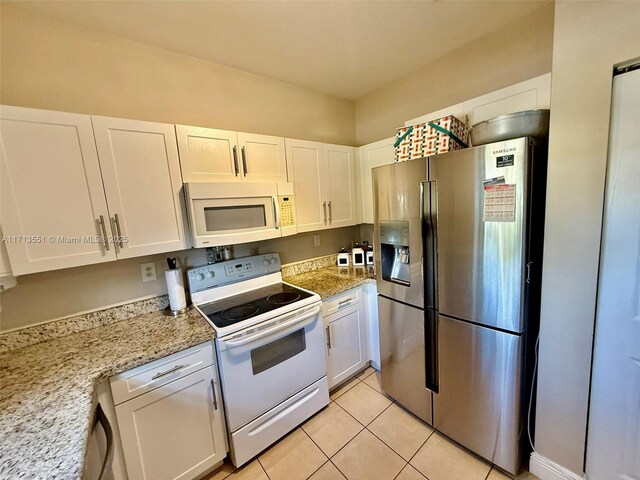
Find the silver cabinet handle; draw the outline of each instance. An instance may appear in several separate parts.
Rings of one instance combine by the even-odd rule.
[[[332,220],[332,202],[330,201],[328,202],[329,212],[329,223],[331,226]]]
[[[123,244],[122,235],[118,214],[116,213],[114,216],[116,228],[117,229],[118,243],[121,249],[123,248]]]
[[[332,347],[331,340],[330,327],[328,326],[326,327],[327,339],[327,343],[328,349],[331,349]]]
[[[211,379],[210,381],[212,389],[213,402],[214,410],[218,410],[217,400],[216,395],[215,384],[214,379]]]
[[[103,215],[100,215],[99,220],[103,237],[103,241],[105,249],[105,251],[109,251],[110,250],[109,243],[107,236],[105,224]]]
[[[155,380],[171,374],[176,372],[185,367],[185,365],[177,365],[172,368],[166,371],[155,374],[152,378],[152,380]]]
[[[244,176],[246,177],[248,173],[248,171],[246,155],[245,147],[243,145],[241,148],[242,161],[243,165]]]
[[[526,283],[529,284],[531,283],[531,269],[533,262],[531,261],[526,263]]]
[[[327,203],[325,200],[323,203],[324,221],[325,226],[327,223],[327,211],[326,206],[327,208]]]
[[[354,299],[350,297],[341,301],[339,301],[339,306],[341,306],[352,301]]]
[[[239,168],[237,154],[237,148],[234,144],[232,151],[233,151],[233,158],[234,164],[235,176],[238,176],[239,172]]]

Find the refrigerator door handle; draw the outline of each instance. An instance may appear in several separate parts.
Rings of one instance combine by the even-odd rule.
[[[425,309],[425,323],[424,327],[425,343],[425,374],[426,388],[437,394],[439,393],[438,364],[438,315],[435,310]]]
[[[425,308],[438,309],[437,294],[437,213],[438,209],[437,186],[436,181],[428,181],[421,184],[421,199],[423,239],[423,253],[424,263],[423,268],[425,299]]]

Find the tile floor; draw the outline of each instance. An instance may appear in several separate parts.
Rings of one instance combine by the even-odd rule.
[[[450,441],[407,412],[381,393],[378,373],[370,367],[332,392],[330,405],[237,471],[229,461],[210,475],[206,480],[345,480],[509,480],[508,476]],[[538,478],[526,472],[518,476],[516,480],[534,480]]]

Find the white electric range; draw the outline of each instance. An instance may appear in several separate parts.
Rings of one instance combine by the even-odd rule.
[[[329,403],[328,385],[326,375],[325,344],[320,297],[316,293],[282,282],[280,257],[276,253],[247,257],[191,269],[187,275],[192,300],[196,308],[216,331],[216,347],[232,461],[237,466],[242,465]]]

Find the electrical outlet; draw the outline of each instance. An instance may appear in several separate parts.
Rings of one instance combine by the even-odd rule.
[[[143,282],[147,282],[157,280],[156,267],[155,262],[144,263],[140,264],[141,267],[142,279]]]
[[[320,235],[314,235],[313,238],[315,247],[319,247],[320,245]]]

